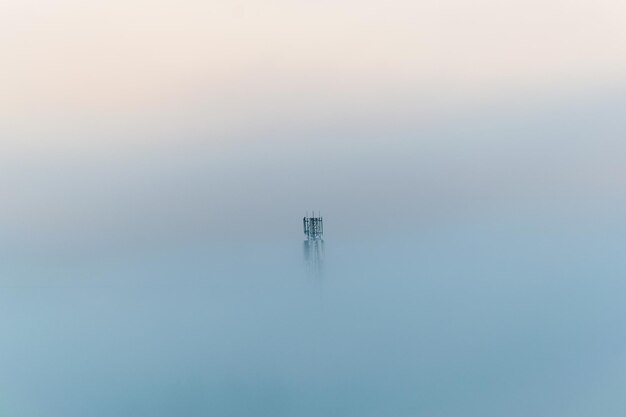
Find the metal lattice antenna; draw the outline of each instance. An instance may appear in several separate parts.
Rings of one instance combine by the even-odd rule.
[[[324,254],[323,225],[323,221],[320,209],[316,214],[314,210],[312,210],[310,217],[308,211],[303,219],[303,229],[306,239],[303,243],[305,262],[310,273],[315,276],[320,277],[322,274],[322,269]]]

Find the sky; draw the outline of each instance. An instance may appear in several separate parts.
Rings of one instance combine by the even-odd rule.
[[[223,134],[249,134],[261,129],[277,129],[285,125],[307,126],[348,118],[396,118],[413,120],[450,110],[450,106],[479,105],[481,100],[527,94],[554,95],[620,85],[626,69],[623,20],[626,9],[619,1],[466,1],[454,0],[413,2],[395,1],[324,2],[128,1],[7,1],[2,3],[2,44],[4,65],[0,76],[3,113],[18,133],[37,133],[56,146],[71,146],[73,139],[66,134],[77,127],[87,128],[95,122],[113,128],[126,123],[153,136],[164,124],[175,130],[198,128],[208,142],[218,142]]]
[[[602,189],[619,198],[622,145],[617,137],[625,130],[619,114],[626,68],[626,6],[617,1],[427,1],[263,2],[6,0],[1,6],[0,139],[3,184],[0,226],[8,240],[44,241],[52,236],[96,241],[123,235],[128,228],[164,229],[163,237],[216,228],[228,236],[245,234],[234,226],[225,231],[223,225],[240,222],[247,231],[254,225],[233,218],[253,212],[284,214],[325,207],[343,215],[359,212],[381,218],[398,216],[367,201],[375,192],[410,209],[431,205],[426,211],[441,212],[447,206],[472,206],[486,199],[533,201],[552,190],[571,189],[588,195]],[[222,221],[208,225],[204,215],[209,211]]]

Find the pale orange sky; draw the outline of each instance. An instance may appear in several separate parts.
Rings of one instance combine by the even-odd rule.
[[[62,126],[93,123],[104,115],[124,129],[157,122],[169,126],[211,126],[215,133],[256,129],[287,120],[291,123],[323,121],[339,111],[364,115],[393,113],[404,105],[428,107],[429,101],[470,99],[477,95],[505,92],[577,88],[621,82],[626,76],[626,3],[606,0],[464,1],[460,0],[307,2],[271,1],[147,1],[5,0],[0,7],[0,48],[4,54],[0,71],[0,116],[16,132],[39,125],[38,135],[59,127],[58,142],[69,136]]]

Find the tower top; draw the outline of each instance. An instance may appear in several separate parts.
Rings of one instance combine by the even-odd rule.
[[[303,219],[303,223],[304,233],[307,237],[308,240],[312,240],[321,239],[323,234],[323,219],[318,211],[318,217],[315,217],[314,213],[311,218],[307,214]]]

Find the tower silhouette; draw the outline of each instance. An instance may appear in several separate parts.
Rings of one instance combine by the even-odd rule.
[[[306,239],[303,243],[305,263],[310,274],[320,277],[323,271],[324,251],[323,228],[323,219],[319,213],[316,218],[314,212],[310,218],[307,214],[303,219],[303,228]]]

